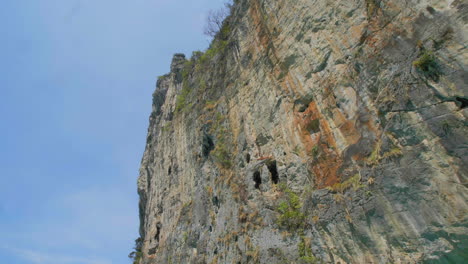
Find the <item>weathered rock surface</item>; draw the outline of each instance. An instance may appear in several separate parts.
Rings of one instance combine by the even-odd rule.
[[[468,129],[466,120],[468,113],[467,37],[468,3],[460,0],[392,0],[238,0],[235,4],[222,29],[206,53],[195,53],[190,60],[177,53],[171,65],[171,72],[158,80],[138,185],[140,204],[141,264],[160,263],[468,263]]]

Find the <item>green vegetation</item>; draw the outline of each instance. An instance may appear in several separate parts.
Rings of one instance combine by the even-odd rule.
[[[182,78],[183,83],[183,87],[176,100],[175,113],[181,112],[193,106],[187,102],[189,98],[191,84],[189,78],[191,74],[196,70],[202,70],[206,63],[216,56],[225,52],[229,44],[228,38],[231,31],[230,26],[226,23],[225,23],[211,44],[208,50],[204,53],[199,51],[193,52],[191,59],[185,62],[180,74]],[[202,90],[206,89],[206,81],[203,79],[199,79],[198,82]]]
[[[361,179],[361,175],[358,173],[356,174],[345,181],[341,183],[337,183],[332,186],[326,188],[330,190],[330,191],[337,192],[341,194],[345,192],[348,189],[352,187],[354,191],[356,191],[361,188],[365,186],[364,185],[360,183]]]
[[[299,155],[300,153],[300,149],[299,145],[296,145],[293,150],[292,152],[296,155]]]
[[[185,62],[184,61],[184,65],[182,69],[181,73],[183,80],[188,80],[188,78],[191,72],[193,71],[193,67],[195,63],[193,60],[189,60]]]
[[[319,150],[318,145],[317,145],[313,146],[313,147],[311,151],[311,154],[313,158],[316,158],[319,152]]]
[[[379,140],[376,144],[375,148],[374,149],[371,153],[366,159],[367,164],[370,165],[377,165],[381,160],[386,158],[398,156],[402,154],[402,153],[401,149],[397,146],[393,145],[393,146],[390,150],[386,152],[381,155],[382,142]]]
[[[219,54],[225,51],[228,45],[228,41],[226,40],[215,40],[211,45],[209,49],[202,55],[200,56],[199,61],[201,65],[205,64],[218,54]]]
[[[226,143],[226,139],[225,135],[229,132],[222,126],[222,122],[226,119],[219,111],[216,115],[216,120],[213,125],[212,131],[216,133],[216,138],[217,138],[215,147],[211,154],[216,162],[217,162],[224,168],[230,168],[232,165],[230,152]]]
[[[286,228],[290,230],[295,230],[300,229],[304,225],[305,215],[301,212],[302,204],[298,195],[288,188],[283,184],[279,187],[285,192],[285,200],[281,201],[277,209],[280,214],[278,218],[278,224],[281,226]]]
[[[216,162],[218,162],[222,167],[226,168],[230,168],[232,165],[232,163],[230,159],[230,153],[227,148],[224,142],[224,137],[222,140],[218,140],[215,149],[211,152]]]
[[[313,254],[311,248],[311,244],[310,239],[308,239],[303,236],[301,236],[301,241],[298,245],[298,252],[300,257],[299,260],[301,260],[303,264],[304,263],[310,264],[314,264],[318,263],[317,259],[316,258]]]
[[[172,122],[171,121],[167,121],[162,128],[163,133],[164,132],[167,132],[171,130],[172,126]]]
[[[131,252],[128,256],[129,258],[133,260],[133,264],[139,264],[142,257],[142,253],[141,250],[143,241],[142,238],[138,238],[135,240],[135,244],[134,251]]]
[[[437,61],[436,57],[433,53],[433,52],[423,49],[422,50],[418,58],[413,62],[413,66],[414,66],[427,77],[430,78],[435,81],[438,81],[440,76],[442,73],[439,65]]]
[[[205,64],[207,62],[217,55],[223,53],[226,49],[228,47],[229,43],[228,39],[231,32],[231,27],[226,23],[225,23],[219,32],[206,52],[202,54],[197,54],[199,57],[199,61],[201,65]]]
[[[232,31],[230,26],[229,25],[225,23],[221,29],[220,32],[220,38],[225,40],[226,39],[228,38],[231,32]]]
[[[191,106],[192,105],[187,103],[187,98],[189,94],[191,89],[190,88],[187,80],[184,80],[183,88],[182,89],[180,93],[177,97],[176,100],[176,104],[175,111],[176,113],[184,111],[189,106]]]

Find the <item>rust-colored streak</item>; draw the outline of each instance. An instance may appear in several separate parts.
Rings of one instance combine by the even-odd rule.
[[[351,120],[347,120],[343,114],[337,109],[333,109],[333,120],[335,124],[338,128],[348,144],[354,144],[358,141],[360,137],[360,133],[357,130],[354,124]]]
[[[294,112],[294,124],[299,130],[301,140],[306,151],[311,157],[311,170],[314,174],[315,178],[315,183],[317,188],[324,188],[333,185],[339,181],[338,170],[342,164],[342,160],[336,151],[336,143],[332,132],[328,123],[319,111],[315,102],[311,102],[308,107],[304,112]],[[318,121],[320,130],[312,131],[309,129]]]

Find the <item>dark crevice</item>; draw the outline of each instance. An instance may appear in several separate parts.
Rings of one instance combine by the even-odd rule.
[[[306,111],[308,107],[307,105],[302,105],[298,108],[298,112],[302,113]]]
[[[148,250],[148,255],[152,255],[156,254],[157,250],[157,248],[155,247]]]
[[[208,157],[208,156],[210,153],[214,148],[214,144],[213,140],[211,136],[205,133],[203,139],[202,148],[202,152],[204,157]]]
[[[170,166],[168,169],[168,175],[171,175],[172,171],[172,167]]]
[[[249,163],[250,163],[251,157],[249,153],[247,153],[246,156],[246,162]]]
[[[258,189],[259,189],[261,182],[262,184],[261,176],[259,171],[256,171],[253,175],[253,179],[255,183],[255,188]]]
[[[396,109],[383,112],[384,113],[403,112],[416,112],[421,110],[424,109],[449,102],[453,102],[455,101],[461,103],[464,99],[465,103],[467,99],[461,97],[456,97],[455,99],[451,98],[444,98],[442,97],[440,98],[444,100],[435,103],[426,105],[416,108],[400,109]],[[458,100],[458,98],[460,98],[461,101]],[[461,109],[463,108],[461,107],[460,107]]]
[[[468,100],[467,98],[459,97],[455,97],[455,99],[459,104],[459,108],[462,109],[466,108],[468,105]]]
[[[162,227],[161,223],[157,223],[156,227],[157,229],[155,236],[155,239],[158,243],[160,239],[160,235],[161,227]]]
[[[219,208],[220,207],[219,200],[217,197],[218,196],[214,196],[212,199],[213,205]]]
[[[317,133],[321,131],[320,128],[320,123],[319,119],[314,119],[316,120],[309,121],[311,122],[307,124],[306,129],[312,134]]]
[[[267,164],[268,170],[269,170],[271,175],[271,179],[274,184],[278,184],[279,180],[279,175],[277,169],[277,163],[276,161],[272,161]]]
[[[430,6],[427,6],[426,9],[431,15],[434,15],[436,12],[434,8]]]

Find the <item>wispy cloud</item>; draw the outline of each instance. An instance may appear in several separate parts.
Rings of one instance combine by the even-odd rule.
[[[47,253],[26,249],[22,249],[5,246],[0,246],[1,249],[5,250],[18,257],[25,260],[35,264],[111,264],[110,261],[98,258],[87,258],[72,256],[59,255]]]

